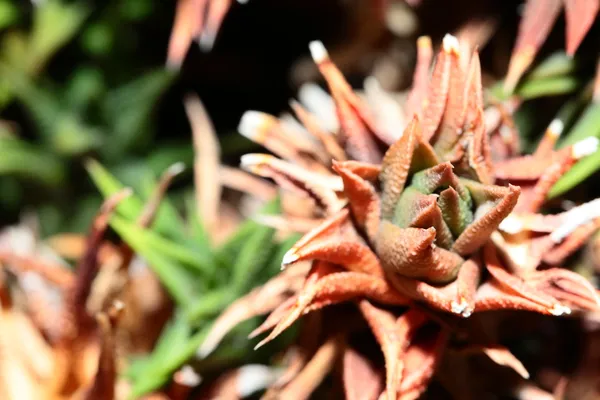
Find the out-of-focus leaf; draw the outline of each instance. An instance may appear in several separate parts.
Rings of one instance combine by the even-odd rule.
[[[591,90],[583,90],[580,95],[571,98],[565,102],[556,115],[554,120],[560,120],[563,124],[564,129],[563,132],[568,132],[571,128],[584,107],[588,104],[592,94]],[[538,145],[543,136],[537,136],[536,140],[531,140],[532,132],[528,132],[525,140],[521,142],[522,149],[526,152],[531,153]],[[535,121],[537,117],[535,105],[528,107],[528,104],[524,104],[520,110],[514,116],[519,118],[526,117],[531,120]],[[523,137],[523,131],[520,122],[515,118],[522,139]],[[528,108],[525,112],[520,112],[524,108]]]
[[[565,76],[573,73],[577,69],[576,61],[573,57],[569,57],[565,52],[557,52],[549,56],[527,75],[527,80],[547,79],[553,77]]]
[[[169,199],[169,196],[165,196],[161,201],[157,211],[156,218],[162,218],[167,223],[174,225],[173,229],[176,229],[181,232],[185,232],[185,226],[180,214]],[[158,184],[157,180],[153,176],[149,175],[141,178],[141,193],[144,198],[149,199],[154,192]]]
[[[57,206],[50,204],[44,204],[36,209],[36,213],[38,217],[42,236],[51,235],[60,231],[62,223],[63,216],[61,212]],[[89,220],[88,222],[88,228],[89,226]]]
[[[74,114],[69,113],[63,115],[58,118],[51,134],[51,140],[52,148],[59,154],[67,156],[72,156],[85,153],[99,146],[102,142],[102,132],[98,129],[86,125]]]
[[[6,212],[16,212],[18,209],[24,196],[22,188],[18,181],[17,177],[9,176],[0,176],[0,193],[2,193],[2,196],[0,196],[0,207]]]
[[[218,259],[225,265],[233,266],[231,278],[235,287],[243,293],[244,281],[254,274],[265,264],[262,264],[268,256],[268,253],[274,249],[271,247],[274,230],[270,228],[253,221],[246,221],[238,230],[219,250],[217,254]],[[263,207],[260,212],[262,214],[272,214],[278,212],[279,208],[279,200],[274,200]]]
[[[108,24],[104,23],[95,23],[87,26],[84,31],[81,37],[81,42],[84,49],[90,53],[97,56],[101,55],[105,55],[109,53],[113,47],[114,41],[114,32]]]
[[[19,15],[18,10],[12,2],[8,0],[0,0],[0,29],[4,29],[9,26],[13,24],[17,19]]]
[[[190,326],[185,318],[178,318],[176,317],[164,327],[153,352],[151,356],[143,359],[139,360],[128,369],[127,374],[132,379],[139,382],[143,382],[145,376],[151,375],[148,378],[155,378],[157,371],[153,371],[160,368],[161,365],[167,362],[173,350],[180,348],[189,337],[192,331]],[[164,374],[159,373],[161,381]],[[150,371],[155,372],[149,375]]]
[[[598,103],[591,103],[585,110],[577,122],[569,132],[559,143],[559,147],[563,147],[571,145],[587,137],[593,136],[600,137],[600,102]]]
[[[115,215],[111,221],[111,226],[121,237],[130,246],[143,258],[148,262],[152,270],[154,271],[169,293],[178,304],[184,306],[193,301],[197,294],[197,287],[198,281],[191,270],[187,269],[163,253],[164,249],[157,249],[155,243],[148,239],[149,232],[139,228],[132,224],[128,224],[125,220]]]
[[[285,238],[282,242],[277,244],[277,249],[270,261],[270,263],[265,270],[266,275],[265,277],[265,281],[276,275],[276,274],[280,272],[283,258],[284,256],[291,247],[298,242],[298,241],[303,235],[294,233]]]
[[[103,94],[104,88],[103,76],[99,69],[88,67],[84,67],[76,70],[72,75],[68,83],[64,94],[64,98],[66,107],[76,113],[84,112],[92,102],[97,100]]]
[[[573,92],[581,83],[574,78],[572,73],[576,70],[577,66],[576,61],[564,53],[561,52],[552,54],[541,63],[525,77],[512,94],[526,100],[547,96],[558,95]],[[504,81],[499,81],[488,90],[497,100],[504,100],[507,98],[507,94],[504,90]]]
[[[111,195],[119,191],[125,187],[106,169],[97,161],[91,159],[86,162],[86,168],[95,185],[104,197],[107,198]],[[117,212],[125,217],[129,220],[135,220],[141,212],[143,205],[142,201],[136,196],[129,196],[129,197],[120,202],[116,209]]]
[[[157,389],[164,385],[170,378],[173,372],[181,366],[184,362],[192,357],[208,332],[209,326],[204,327],[197,332],[190,335],[191,329],[185,317],[178,317],[173,324],[169,325],[162,334],[157,346],[157,350],[147,359],[142,363],[138,363],[138,367],[133,373],[129,373],[134,376],[132,389],[129,398],[133,400],[139,398],[145,394]]]
[[[138,243],[152,248],[153,250],[174,262],[180,263],[193,268],[196,271],[200,273],[200,276],[209,277],[214,268],[211,264],[211,259],[204,254],[187,248],[178,243],[169,240],[164,238],[152,231],[138,226],[121,218],[115,217],[115,227],[118,226],[120,231],[127,232],[127,237],[135,236]]]
[[[597,152],[582,159],[567,172],[553,187],[549,193],[549,198],[556,197],[575,187],[600,169],[600,152]]]
[[[21,32],[14,31],[5,34],[2,39],[1,55],[3,63],[7,64],[14,67],[22,67],[27,65],[28,47],[27,36]],[[27,72],[24,68],[22,72]]]
[[[141,193],[143,189],[142,181],[151,177],[152,173],[146,164],[143,159],[135,157],[128,157],[119,163],[111,165],[111,173],[122,185],[132,187],[136,193]]]
[[[75,35],[90,12],[82,2],[72,2],[68,3],[58,0],[46,0],[36,7],[34,12],[32,28],[28,44],[28,49],[29,61],[27,71],[30,73],[34,73],[40,70],[45,64],[51,55],[52,55]]]
[[[0,175],[7,175],[12,174],[36,180],[50,186],[58,186],[64,179],[65,174],[64,165],[56,157],[18,139],[4,137],[0,139]]]
[[[238,292],[243,293],[249,289],[255,281],[258,273],[268,265],[275,246],[273,242],[274,233],[274,229],[269,227],[261,226],[250,236],[241,249],[232,267],[233,267],[231,282]]]
[[[121,15],[125,18],[133,21],[140,20],[144,18],[151,13],[154,5],[152,1],[144,0],[130,0],[128,1],[119,3],[120,8],[119,8]]]
[[[21,71],[7,65],[0,65],[0,73],[5,75],[10,89],[27,109],[37,126],[37,132],[45,142],[51,146],[53,150],[60,154],[67,155],[76,155],[87,151],[99,145],[102,137],[101,133],[95,128],[84,124],[77,114],[61,109],[59,99],[54,97],[51,90],[43,90],[41,86],[35,84]]]
[[[559,180],[553,187],[549,194],[549,197],[555,197],[562,194],[576,186],[600,169],[600,152],[588,156],[581,160],[576,164],[563,176]],[[558,147],[563,147],[572,145],[588,137],[600,137],[600,103],[596,102],[592,102],[585,110],[577,122],[560,143]]]
[[[41,137],[46,140],[50,140],[49,136],[55,123],[61,112],[57,99],[53,97],[50,90],[42,90],[40,86],[34,84],[31,80],[24,72],[9,64],[0,63],[0,74],[4,79],[9,90],[14,93],[27,109],[31,116]]]
[[[254,221],[245,221],[226,242],[216,249],[215,255],[221,265],[233,265],[233,264],[243,245],[246,241],[260,226]]]
[[[177,162],[183,162],[187,169],[191,169],[193,164],[194,156],[193,148],[188,141],[181,144],[168,144],[162,145],[151,152],[145,160],[146,163],[155,175],[159,175],[163,171],[171,165]]]
[[[86,167],[95,185],[105,198],[106,198],[125,187],[107,170],[99,163],[94,160],[90,160],[86,163]],[[115,210],[129,221],[134,221],[138,218],[142,211],[144,206],[144,201],[135,195],[121,201]],[[172,238],[184,238],[184,232],[176,222],[170,220],[159,210],[157,216],[153,225],[153,229]]]
[[[528,80],[518,87],[516,91],[517,95],[524,100],[528,100],[541,97],[561,95],[571,93],[577,89],[582,84],[579,80],[572,76],[560,76],[546,79],[534,80]]]
[[[79,199],[76,205],[74,205],[70,214],[70,218],[67,222],[67,226],[62,228],[62,232],[74,232],[85,233],[89,228],[89,221],[92,221],[100,208],[103,200],[96,195],[89,195]],[[52,233],[58,233],[57,231]]]
[[[236,291],[228,287],[222,287],[224,288],[213,290],[212,292],[204,294],[188,307],[186,311],[186,314],[190,322],[194,323],[198,323],[209,318],[214,317],[236,298]]]
[[[105,119],[110,126],[110,139],[103,148],[105,157],[112,160],[119,158],[134,146],[138,146],[146,140],[150,139],[151,130],[150,126],[152,111],[158,99],[170,84],[175,76],[171,71],[160,69],[148,73],[135,80],[108,93],[102,103],[102,107]]]

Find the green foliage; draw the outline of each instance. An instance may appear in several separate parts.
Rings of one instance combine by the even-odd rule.
[[[577,95],[568,98],[555,117],[564,123],[565,129],[558,144],[559,148],[571,145],[589,137],[600,138],[600,103],[597,99],[591,101],[593,81],[587,83],[580,77],[577,60],[559,52],[551,55],[530,72],[525,77],[515,91],[515,95],[525,102],[543,97],[567,95],[581,91]],[[550,199],[559,196],[574,188],[600,170],[600,151],[583,158],[555,184],[549,194]],[[521,134],[521,140],[526,150],[532,150],[536,137],[532,138],[532,130],[534,123],[540,119],[537,108],[525,103],[514,117]],[[487,93],[497,100],[506,100],[506,96],[503,90],[502,80],[489,89]]]
[[[542,97],[560,95],[572,93],[580,87],[582,83],[574,73],[577,68],[576,61],[562,52],[551,55],[530,72],[526,76],[517,87],[513,94],[524,100],[530,100]],[[489,89],[489,93],[495,98],[499,100],[505,100],[507,96],[503,89],[504,81],[500,81]]]
[[[57,157],[23,141],[13,137],[0,137],[0,164],[0,175],[11,174],[35,178],[49,185],[57,185],[61,183],[65,175],[64,167]]]
[[[174,144],[156,151],[151,144],[154,138],[153,113],[155,106],[176,76],[161,65],[150,69],[143,61],[126,63],[126,68],[110,69],[102,66],[121,64],[120,53],[132,46],[131,35],[122,35],[127,23],[147,17],[158,7],[148,0],[139,0],[128,2],[110,1],[100,9],[91,3],[63,0],[47,0],[35,5],[26,2],[17,7],[13,1],[0,0],[0,29],[7,28],[0,40],[0,112],[15,104],[27,118],[23,133],[13,130],[9,141],[2,133],[0,177],[0,186],[8,191],[0,200],[0,207],[16,214],[24,207],[34,205],[41,211],[42,228],[46,234],[69,228],[83,229],[85,224],[69,224],[70,219],[81,220],[90,215],[88,206],[65,200],[74,197],[88,198],[92,189],[78,178],[83,172],[81,166],[82,157],[92,155],[107,163],[116,171],[129,171],[132,166],[146,175],[161,169],[174,158],[191,163],[193,154],[180,150],[187,146],[176,144],[178,152],[173,152]],[[68,58],[70,75],[67,80],[48,71],[60,52],[68,52],[78,56]],[[0,133],[6,132],[6,124],[0,119]],[[147,165],[142,165],[147,152],[151,152]],[[116,37],[128,38],[117,42]],[[31,195],[42,192],[43,197]]]
[[[0,0],[0,29],[4,29],[10,26],[15,23],[18,17],[18,12],[14,4],[9,0]]]
[[[277,273],[284,254],[299,237],[294,236],[280,243],[275,240],[273,229],[248,220],[222,245],[214,246],[193,208],[189,206],[185,224],[173,204],[166,199],[162,203],[152,228],[141,228],[136,222],[155,183],[151,183],[144,194],[130,196],[119,204],[110,225],[133,250],[149,264],[176,303],[177,311],[171,323],[165,327],[158,344],[152,354],[144,359],[136,360],[127,374],[133,385],[133,398],[160,387],[169,380],[173,372],[193,357],[213,321],[231,302],[245,294]],[[257,323],[243,324],[230,335],[230,344],[225,343],[212,357],[219,357],[224,353],[237,355],[232,361],[253,357],[252,343],[245,338]],[[103,196],[107,197],[125,187],[116,178],[97,162],[91,161],[86,164],[90,175]],[[278,201],[266,205],[261,213],[268,214],[279,212]]]
[[[600,152],[596,151],[596,153],[588,156],[581,160],[558,181],[553,187],[550,193],[550,197],[554,197],[564,193],[573,188],[588,178],[600,169]],[[562,147],[573,144],[588,137],[593,137],[600,138],[600,102],[592,102],[586,108],[577,122],[561,142],[560,145]]]

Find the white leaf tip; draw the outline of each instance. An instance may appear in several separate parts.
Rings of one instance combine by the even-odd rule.
[[[552,315],[557,316],[567,315],[571,314],[571,310],[570,308],[557,303],[549,311]]]
[[[572,154],[575,159],[579,159],[592,154],[597,151],[600,143],[599,139],[595,137],[589,137],[574,144],[572,148]]]
[[[193,387],[197,386],[201,383],[202,379],[200,375],[189,365],[184,365],[180,370],[175,373],[174,379],[181,385],[189,387]]]
[[[186,167],[184,162],[176,162],[167,168],[167,173],[172,176],[177,175],[181,173],[185,170]]]
[[[267,114],[259,111],[250,110],[245,112],[240,120],[238,127],[238,132],[245,137],[251,140],[256,141],[262,136],[262,131],[261,127],[264,125],[267,120]]]
[[[309,48],[311,55],[316,64],[324,61],[329,58],[329,55],[324,45],[321,41],[315,40],[316,41],[311,41],[309,44]]]
[[[292,248],[287,252],[286,252],[282,260],[282,269],[292,264],[297,261],[298,261],[299,257],[296,253],[297,248]]]
[[[564,123],[559,119],[554,119],[550,124],[548,127],[548,133],[554,137],[557,138],[562,134],[564,127]]]
[[[443,43],[442,46],[444,51],[448,53],[452,53],[453,52],[458,54],[459,52],[459,43],[458,39],[454,36],[449,34],[446,34],[443,39]]]

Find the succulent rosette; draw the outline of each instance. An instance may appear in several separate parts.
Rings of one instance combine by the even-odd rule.
[[[476,51],[466,62],[456,39],[448,34],[444,39],[431,73],[431,41],[420,38],[418,62],[413,85],[402,111],[406,126],[399,135],[378,119],[360,96],[352,90],[319,42],[310,43],[311,52],[329,86],[340,126],[336,133],[326,132],[315,117],[294,102],[295,111],[306,129],[293,128],[299,133],[296,141],[281,120],[246,115],[241,130],[287,160],[280,160],[270,155],[247,155],[241,160],[244,167],[279,184],[283,195],[306,199],[314,227],[284,255],[282,273],[235,304],[217,322],[202,349],[207,354],[231,327],[250,316],[272,311],[256,334],[272,330],[259,346],[271,341],[303,316],[342,302],[355,301],[385,357],[385,387],[376,386],[378,371],[371,371],[373,385],[353,383],[352,372],[363,371],[373,361],[344,341],[344,331],[325,320],[321,325],[333,333],[325,337],[339,344],[336,357],[348,362],[348,376],[344,375],[344,387],[348,398],[416,398],[423,392],[453,332],[453,326],[439,321],[453,315],[466,318],[477,312],[499,310],[523,310],[557,316],[577,310],[597,310],[600,303],[597,291],[584,277],[558,266],[584,243],[600,222],[597,199],[554,216],[540,213],[551,186],[580,159],[596,150],[598,140],[589,138],[558,151],[553,148],[561,129],[556,122],[550,126],[533,155],[513,156],[514,150],[494,153],[491,144],[492,130],[487,129],[479,59]],[[280,388],[309,380],[302,372],[318,361],[306,355],[294,364]],[[521,372],[523,366],[503,347],[500,356],[488,354],[494,360]],[[333,363],[321,361],[318,375],[318,383]],[[295,209],[287,216],[288,227],[294,226]],[[274,145],[287,137],[292,146]]]

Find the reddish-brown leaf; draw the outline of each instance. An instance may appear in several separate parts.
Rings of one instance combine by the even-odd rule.
[[[531,64],[536,54],[548,35],[561,10],[562,0],[527,0],[520,25],[515,46],[513,50],[508,72],[505,80],[504,89],[507,92],[512,92],[523,74]]]

